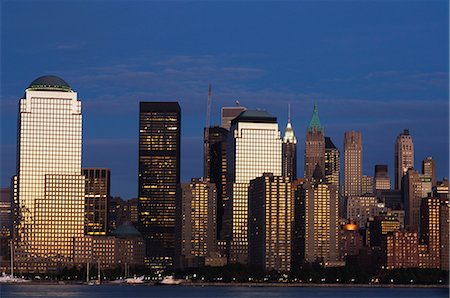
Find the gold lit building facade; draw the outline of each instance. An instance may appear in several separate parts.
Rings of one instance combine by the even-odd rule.
[[[191,183],[187,184],[182,184],[181,188],[182,194],[182,212],[181,235],[181,263],[182,267],[193,267],[204,266],[206,257],[213,256],[217,251],[216,224],[217,216],[217,192],[215,184],[201,179],[192,179]]]
[[[394,148],[394,152],[395,154],[394,159],[395,181],[395,189],[400,190],[402,182],[402,178],[410,168],[414,168],[414,146],[412,138],[410,134],[409,129],[404,129],[404,131],[397,137]]]
[[[274,176],[269,173],[265,173],[262,177],[258,177],[250,182],[249,193],[249,264],[266,271],[274,270],[284,272],[289,272],[291,267],[291,243],[293,219],[293,191],[290,184],[290,177]]]
[[[230,188],[228,193],[231,197],[226,214],[226,222],[228,235],[227,237],[230,244],[230,262],[237,263],[248,263],[248,188],[251,180],[262,175],[264,173],[272,173],[276,176],[280,176],[282,169],[282,142],[276,118],[264,111],[256,110],[247,110],[232,121],[231,129],[228,143],[227,156],[227,174]]]
[[[344,133],[344,171],[343,194],[346,196],[358,196],[362,194],[362,136],[361,132],[357,131],[349,131]]]
[[[92,168],[83,168],[82,171],[86,179],[85,188],[85,235],[106,235],[108,231],[108,216],[110,193],[110,169]]]
[[[180,175],[180,146],[181,110],[178,102],[140,102],[139,131],[139,163],[138,196],[139,228],[146,242],[146,265],[155,270],[163,270],[172,267],[175,250],[177,220],[181,218],[181,199],[179,191]]]
[[[21,268],[26,269],[33,267],[39,270],[46,270],[51,266],[62,265],[73,262],[74,241],[84,235],[84,178],[81,174],[82,127],[81,102],[77,99],[77,95],[65,81],[55,76],[43,76],[33,81],[27,89],[19,104],[17,172],[15,198],[17,205],[18,222],[16,240],[16,258]]]
[[[329,137],[325,137],[325,177],[329,183],[335,186],[339,189],[340,181],[340,152],[338,148],[337,148]]]

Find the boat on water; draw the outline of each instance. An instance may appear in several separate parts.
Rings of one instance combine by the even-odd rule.
[[[155,285],[179,285],[184,281],[180,279],[175,279],[174,276],[165,276],[163,280],[156,282]]]
[[[125,281],[127,284],[143,284],[144,282],[145,275],[143,275],[139,277],[134,276],[133,278],[126,278]]]
[[[31,281],[23,278],[17,277],[12,276],[14,275],[7,275],[7,274],[3,272],[2,275],[1,277],[0,275],[0,283],[22,283],[29,282]]]

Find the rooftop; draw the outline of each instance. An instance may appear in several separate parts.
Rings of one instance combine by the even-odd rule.
[[[245,122],[264,123],[277,123],[277,118],[269,114],[267,111],[263,110],[246,110],[239,114],[236,118],[232,120],[232,126],[234,123],[241,122]]]
[[[36,79],[28,86],[27,90],[38,91],[57,91],[70,92],[74,91],[72,89],[66,81],[61,78],[57,76],[51,75],[46,75],[40,77]]]

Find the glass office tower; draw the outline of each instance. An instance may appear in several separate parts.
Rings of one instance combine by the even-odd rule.
[[[147,266],[156,270],[162,270],[173,266],[176,238],[176,221],[181,218],[179,183],[180,183],[180,138],[181,110],[178,102],[140,102],[139,131],[139,201],[138,205],[139,219],[139,226],[146,243],[146,256],[145,261]]]

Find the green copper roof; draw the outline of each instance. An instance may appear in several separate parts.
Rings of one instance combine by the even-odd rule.
[[[313,115],[308,127],[308,131],[312,131],[314,129],[318,130],[322,130],[322,128],[319,117],[318,116],[317,107],[315,102],[314,105]]]

